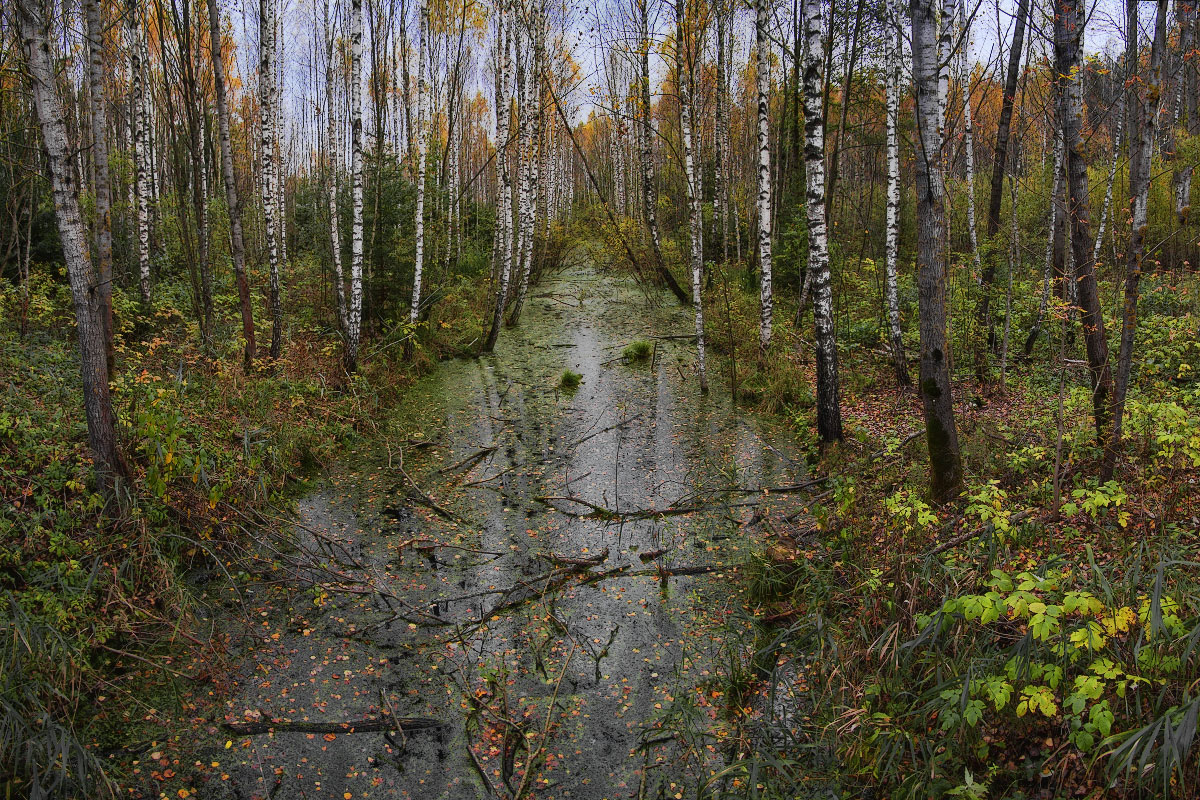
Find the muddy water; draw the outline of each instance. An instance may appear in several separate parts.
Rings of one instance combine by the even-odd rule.
[[[377,797],[468,798],[493,796],[555,798],[671,797],[706,780],[728,757],[719,737],[727,711],[721,679],[753,643],[734,613],[744,605],[742,565],[754,543],[755,489],[802,481],[799,455],[786,436],[731,409],[718,382],[708,399],[697,394],[692,342],[660,337],[651,360],[628,365],[620,352],[633,339],[686,333],[691,317],[681,309],[650,300],[632,286],[581,263],[546,281],[534,292],[520,327],[505,330],[493,356],[447,363],[414,387],[372,440],[329,474],[324,488],[300,503],[301,538],[328,553],[318,587],[291,590],[286,606],[262,618],[263,634],[247,656],[227,718],[337,722],[420,716],[444,723],[433,732],[322,734],[286,731],[236,738],[224,753],[225,792],[239,797],[314,798]],[[566,367],[584,376],[575,392],[557,386]],[[791,495],[769,503],[798,503]]]

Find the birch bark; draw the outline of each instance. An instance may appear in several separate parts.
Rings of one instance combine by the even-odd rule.
[[[760,327],[759,346],[764,359],[771,345],[773,321],[772,254],[772,187],[769,121],[770,62],[768,33],[769,15],[768,0],[756,0],[757,94],[758,191],[757,200],[758,224],[758,252],[760,271]],[[717,168],[719,174],[721,166],[719,162]]]
[[[675,0],[676,16],[676,60],[681,132],[689,219],[690,263],[692,278],[692,300],[697,341],[697,366],[700,389],[705,395],[709,390],[707,371],[702,289],[703,277],[703,237],[699,179],[695,167],[692,121],[694,112],[692,96],[692,64],[684,23],[686,13],[684,0]]]
[[[130,100],[133,129],[132,141],[134,153],[134,200],[136,219],[139,288],[143,305],[149,305],[151,298],[150,271],[149,187],[147,120],[145,90],[144,40],[141,5],[137,0],[126,0],[126,19],[130,66],[131,92]]]
[[[491,325],[483,347],[484,352],[493,352],[499,333],[508,295],[513,259],[513,227],[512,186],[508,155],[512,107],[510,92],[512,66],[510,52],[512,23],[508,0],[500,0],[497,41],[500,78],[496,94],[497,168],[499,196],[497,200],[498,236],[498,245],[497,289],[495,297]]]
[[[95,270],[88,251],[88,239],[78,199],[79,187],[72,162],[79,151],[69,146],[67,121],[59,98],[47,24],[38,0],[21,0],[17,5],[19,32],[31,79],[33,101],[45,148],[54,205],[75,311],[85,412],[98,485],[102,492],[110,492],[115,481],[128,473],[118,443],[110,394],[104,305],[99,289],[100,279]]]
[[[897,381],[902,386],[911,385],[903,343],[898,293],[900,170],[898,138],[902,48],[903,37],[897,0],[888,0],[886,25],[890,26],[887,31],[886,120],[887,191],[886,212],[886,299],[889,322],[890,343],[893,365]]]
[[[804,7],[805,18],[806,56],[804,75],[806,188],[808,231],[808,269],[813,279],[813,287],[817,397],[817,421],[818,435],[823,442],[841,441],[842,437],[838,375],[838,359],[834,318],[828,245],[824,131],[825,123],[823,102],[824,82],[824,61],[821,56],[825,45],[825,24],[822,0],[806,0]]]
[[[272,360],[279,358],[282,344],[282,313],[280,293],[279,262],[276,216],[277,207],[275,191],[275,163],[274,155],[275,141],[273,119],[275,84],[274,53],[275,16],[275,0],[260,0],[259,34],[260,66],[259,71],[260,93],[260,154],[261,184],[266,246],[269,271],[269,299],[272,318],[272,329],[270,356]]]
[[[363,239],[364,231],[363,208],[364,181],[363,166],[363,98],[362,75],[363,45],[363,0],[351,0],[351,158],[352,202],[351,259],[351,288],[347,319],[346,367],[348,372],[356,370],[360,344],[363,292]]]
[[[418,163],[417,174],[415,220],[415,256],[413,284],[409,317],[410,324],[415,326],[419,318],[424,260],[424,214],[427,161],[427,106],[426,62],[429,52],[429,17],[428,4],[422,0],[420,7],[417,94],[417,155]],[[406,354],[412,350],[406,347]]]
[[[331,254],[334,276],[337,318],[340,331],[345,335],[347,331],[347,315],[339,213],[337,196],[338,186],[338,174],[343,153],[343,142],[339,114],[340,105],[335,92],[335,60],[337,56],[334,28],[329,24],[328,13],[329,0],[322,0],[323,16],[326,40],[326,113],[328,149],[327,178],[328,211],[329,217]]]

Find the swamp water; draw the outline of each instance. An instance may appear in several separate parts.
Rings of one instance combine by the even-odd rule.
[[[757,518],[798,509],[804,494],[762,496],[756,489],[796,484],[806,478],[803,457],[788,435],[730,407],[726,386],[703,398],[696,388],[689,310],[649,302],[634,286],[583,263],[552,276],[532,291],[520,327],[504,330],[493,356],[444,363],[413,387],[372,435],[299,504],[299,533],[308,550],[327,555],[307,586],[272,593],[252,644],[242,652],[226,720],[334,723],[421,717],[441,723],[436,729],[325,733],[286,729],[250,736],[216,734],[223,780],[210,782],[199,794],[243,798],[591,798],[696,796],[697,788],[736,757],[720,736],[729,726],[728,677],[753,653],[754,642],[745,608],[743,565],[756,545]],[[650,358],[628,363],[620,351],[636,338],[655,342]],[[560,375],[568,368],[584,376],[577,390],[560,388]]]

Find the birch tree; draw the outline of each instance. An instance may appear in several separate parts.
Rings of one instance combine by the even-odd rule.
[[[817,396],[817,425],[819,438],[826,443],[842,439],[838,377],[838,359],[833,309],[829,254],[825,177],[824,106],[823,102],[824,76],[825,24],[822,0],[806,0],[804,7],[804,32],[806,40],[804,75],[806,194],[808,230],[808,271],[812,276],[813,286]]]
[[[110,375],[107,356],[111,331],[105,324],[105,303],[101,288],[101,278],[92,263],[80,203],[75,160],[81,151],[68,141],[68,121],[58,94],[48,23],[38,0],[19,0],[16,11],[20,35],[30,79],[34,106],[44,145],[57,222],[74,306],[86,419],[98,486],[106,493],[112,489],[116,480],[126,476],[127,468],[119,448],[109,387]]]
[[[335,32],[329,20],[329,3],[333,0],[321,0],[326,44],[326,112],[327,134],[327,182],[328,210],[330,230],[330,243],[335,287],[336,309],[339,329],[345,336],[347,332],[347,315],[338,200],[338,176],[343,150],[343,142],[339,117],[339,103],[335,93],[335,60],[337,56]]]
[[[1196,50],[1196,28],[1198,16],[1196,0],[1176,0],[1176,17],[1179,28],[1178,45],[1182,63],[1177,76],[1176,117],[1183,120],[1185,133],[1197,136],[1198,108],[1197,62],[1200,58]],[[1196,164],[1175,159],[1172,182],[1178,225],[1186,225],[1190,215],[1192,180]]]
[[[759,347],[764,360],[769,349],[772,335],[773,296],[772,291],[772,193],[769,115],[770,61],[768,32],[769,16],[768,0],[756,0],[756,24],[758,115],[757,120],[758,163],[758,190],[757,201],[758,223],[758,252],[760,271],[760,326]],[[721,135],[718,129],[716,136],[719,144]],[[723,35],[718,46],[724,46]],[[720,173],[721,165],[718,160],[717,172]],[[718,109],[721,101],[718,92]]]
[[[1157,105],[1160,94],[1166,37],[1167,0],[1157,0],[1155,23],[1148,70],[1127,89],[1126,110],[1130,135],[1129,181],[1131,231],[1126,250],[1126,271],[1122,323],[1112,404],[1112,431],[1108,438],[1100,478],[1103,483],[1112,478],[1119,457],[1122,435],[1123,417],[1132,364],[1132,358],[1138,321],[1138,306],[1148,217],[1149,191],[1151,180],[1151,151],[1157,132]],[[1137,54],[1138,26],[1138,0],[1127,0],[1127,27],[1129,63],[1133,64]]]
[[[149,188],[148,147],[145,89],[144,37],[141,4],[136,0],[127,0],[125,14],[129,52],[130,80],[131,84],[130,97],[132,129],[132,141],[135,173],[133,181],[139,288],[143,305],[148,305],[151,299],[150,270]]]
[[[706,361],[706,350],[702,293],[703,285],[703,230],[699,178],[696,170],[692,123],[694,113],[692,91],[693,68],[692,47],[699,49],[699,41],[693,42],[688,35],[694,33],[697,41],[701,32],[685,30],[686,0],[675,0],[676,24],[676,62],[681,136],[683,151],[689,227],[689,261],[692,278],[692,300],[697,341],[697,368],[701,393],[709,391]]]
[[[409,316],[410,325],[415,326],[418,320],[420,309],[425,244],[424,227],[428,136],[426,101],[427,88],[426,79],[426,61],[429,56],[429,14],[427,1],[422,0],[420,8],[417,78],[417,157],[416,202],[414,217],[415,239],[415,257],[413,283]],[[406,354],[411,354],[411,347],[406,345]]]
[[[363,291],[363,234],[364,230],[363,211],[363,98],[362,75],[363,43],[363,9],[362,0],[351,0],[351,68],[350,72],[351,94],[351,169],[352,191],[351,270],[350,298],[347,316],[347,338],[345,359],[348,372],[356,370],[360,343]]]
[[[966,202],[968,238],[975,275],[982,276],[982,269],[977,230],[975,207],[975,154],[971,91],[972,75],[974,64],[972,43],[971,20],[965,17],[965,3],[960,2],[957,8],[961,40],[960,57],[960,82],[962,97],[964,147],[966,164]]]
[[[533,250],[533,241],[537,223],[537,211],[539,207],[540,159],[539,151],[542,138],[542,104],[545,51],[545,15],[539,0],[534,0],[530,5],[532,60],[529,72],[529,86],[526,94],[529,117],[524,145],[528,186],[526,214],[523,218],[524,231],[523,239],[526,243],[522,251],[519,284],[511,315],[511,324],[518,325],[527,294],[532,270]]]
[[[260,146],[261,194],[264,219],[266,250],[269,272],[269,298],[272,320],[270,355],[272,360],[279,359],[282,343],[282,311],[280,293],[278,230],[276,218],[278,207],[275,185],[275,128],[273,122],[276,89],[274,60],[275,46],[275,0],[260,0],[259,29]]]
[[[900,169],[898,137],[901,73],[901,60],[903,49],[903,34],[896,0],[888,0],[885,40],[887,50],[886,97],[886,157],[887,161],[886,238],[886,300],[889,323],[890,348],[897,382],[903,386],[911,385],[903,343],[898,292]]]
[[[230,239],[230,251],[238,293],[244,343],[243,354],[243,370],[248,374],[251,370],[256,348],[254,323],[245,264],[245,250],[243,237],[241,205],[234,174],[230,117],[227,95],[222,41],[223,37],[217,0],[207,0],[210,28],[210,44],[212,51],[213,74],[217,108],[222,175],[229,217]]]
[[[931,493],[935,500],[945,503],[954,500],[962,490],[963,478],[947,356],[946,267],[942,242],[945,235],[945,194],[941,164],[942,139],[939,82],[938,31],[933,0],[910,0],[913,70],[916,93],[916,186],[918,231],[917,276],[921,349],[919,384],[925,421],[931,472]]]
[[[497,51],[499,78],[496,95],[496,165],[498,181],[497,220],[497,284],[491,323],[483,348],[484,352],[493,352],[499,333],[509,290],[513,257],[513,222],[511,174],[507,155],[512,111],[510,91],[512,64],[510,52],[512,25],[508,0],[501,0],[498,12]]]

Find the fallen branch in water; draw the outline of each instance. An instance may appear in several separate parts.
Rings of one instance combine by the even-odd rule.
[[[444,474],[472,466],[480,460],[496,451],[499,447],[494,445],[492,446],[483,448],[461,460],[451,465],[439,469],[439,474]]]
[[[246,736],[273,732],[287,732],[325,734],[401,731],[408,733],[447,727],[447,723],[435,719],[422,717],[375,719],[352,722],[323,723],[304,721],[292,721],[272,719],[264,715],[264,720],[242,723],[222,722],[222,727],[231,733]]]
[[[594,556],[580,557],[573,557],[565,556],[553,553],[541,553],[535,554],[540,558],[559,564],[565,565],[582,566],[596,566],[603,563],[608,557],[610,551],[606,546],[601,552]]]
[[[465,524],[463,520],[449,510],[442,506],[422,490],[418,483],[407,473],[403,466],[403,454],[401,450],[400,457],[401,463],[393,466],[393,459],[390,445],[387,445],[388,453],[388,468],[398,470],[403,477],[411,486],[419,501],[444,518],[461,524]]]
[[[711,507],[695,505],[675,507],[671,506],[661,509],[644,509],[625,512],[616,511],[573,496],[554,496],[537,496],[532,499],[560,513],[577,518],[597,519],[611,521],[649,519],[661,516],[676,516],[704,510]],[[557,503],[573,503],[590,509],[588,513],[571,512],[553,504]]]
[[[596,436],[625,426],[641,418],[641,412],[606,427],[592,432],[566,446],[568,450],[578,446]]]

